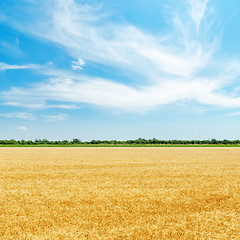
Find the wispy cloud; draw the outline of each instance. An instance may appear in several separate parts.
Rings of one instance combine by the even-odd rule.
[[[85,66],[86,65],[84,61],[83,60],[79,58],[78,61],[72,61],[72,68],[73,70],[77,70],[78,71],[83,70],[83,66]]]
[[[18,27],[23,31],[30,32],[38,37],[47,39],[57,44],[64,46],[74,58],[82,58],[100,64],[113,67],[127,71],[131,71],[148,78],[148,80],[158,78],[160,73],[166,73],[183,76],[190,74],[196,70],[196,68],[205,64],[204,59],[208,57],[208,53],[203,53],[197,44],[190,49],[189,46],[192,40],[179,49],[175,46],[177,41],[169,44],[169,39],[164,36],[160,37],[147,34],[130,24],[117,24],[111,21],[111,18],[105,19],[104,10],[99,6],[93,6],[85,4],[80,4],[74,1],[52,0],[47,3],[42,2],[45,13],[41,13],[43,18],[38,21],[34,21],[34,25],[27,23]],[[187,17],[186,21],[192,21],[190,12],[186,12]],[[101,22],[108,21],[108,24],[98,27]],[[44,8],[44,4],[48,4]],[[45,24],[47,19],[48,24]],[[49,7],[53,5],[56,7]]]
[[[35,118],[35,117],[32,113],[24,112],[11,112],[9,113],[0,113],[0,117],[11,118],[15,118],[27,120],[34,120]]]
[[[0,65],[0,71],[10,70],[17,69],[36,69],[41,67],[41,66],[36,64],[20,65],[12,65],[1,62]]]
[[[196,25],[196,30],[198,31],[201,24],[203,18],[207,10],[207,8],[208,0],[188,0],[188,2],[191,8],[190,13],[192,18]]]
[[[49,101],[66,102],[70,104],[86,103],[103,107],[116,108],[128,111],[143,111],[154,108],[160,105],[187,100],[222,107],[240,107],[240,97],[225,88],[233,83],[240,75],[240,59],[216,59],[215,54],[219,48],[218,38],[211,33],[211,22],[207,0],[181,1],[182,8],[172,11],[171,16],[173,24],[166,35],[155,35],[147,33],[130,24],[115,22],[104,10],[102,5],[82,4],[73,0],[53,0],[45,2],[41,1],[41,17],[37,18],[32,22],[20,25],[16,22],[11,21],[14,26],[24,32],[30,33],[39,38],[50,41],[65,48],[69,55],[79,61],[72,61],[72,70],[81,70],[86,61],[109,69],[126,79],[121,83],[114,80],[79,73],[75,76],[71,73],[48,68],[44,73],[49,79],[27,88],[12,88],[8,91],[2,92],[1,96],[5,103],[31,107],[38,106],[47,106]],[[135,83],[130,85],[128,82]]]
[[[11,55],[18,56],[22,55],[22,51],[20,50],[16,39],[16,42],[12,43],[6,41],[2,41],[2,38],[0,41],[0,52],[3,53],[8,56],[10,55],[11,57]],[[2,64],[1,62],[0,65]],[[1,19],[0,21],[1,23]]]
[[[240,114],[240,112],[235,112],[228,114],[228,116],[239,116]]]
[[[16,128],[19,130],[22,131],[28,131],[28,128],[25,126],[20,126]]]
[[[2,97],[9,102],[16,98],[23,105],[27,106],[29,99],[38,107],[38,101],[42,99],[46,101],[60,101],[80,103],[87,103],[95,105],[120,109],[130,111],[141,111],[151,109],[160,105],[167,104],[183,100],[194,100],[206,104],[228,107],[236,107],[240,106],[239,98],[232,98],[226,95],[214,93],[218,86],[215,83],[209,84],[208,80],[202,79],[197,80],[191,82],[187,80],[174,80],[167,82],[159,83],[158,85],[142,87],[137,89],[120,83],[115,83],[111,81],[99,78],[86,78],[86,76],[82,82],[80,79],[53,79],[49,82],[40,84],[28,89],[12,88],[9,92],[2,93]]]
[[[44,121],[51,122],[62,121],[68,118],[69,116],[68,114],[58,113],[60,114],[52,115],[42,115],[42,117],[46,120]]]
[[[5,101],[3,104],[9,106],[18,107],[22,107],[26,108],[39,110],[55,108],[60,109],[65,109],[70,110],[77,109],[81,108],[75,104],[50,104],[46,103],[46,99],[44,100],[43,101],[43,96],[41,96],[38,94],[34,96],[32,96],[32,93],[27,94],[27,91],[25,92],[26,94],[25,96],[18,96],[20,95],[24,92],[20,91],[17,91],[17,94],[15,95],[7,96],[6,92],[2,95]],[[13,88],[12,90],[16,89],[17,88]],[[33,102],[28,102],[31,100]]]

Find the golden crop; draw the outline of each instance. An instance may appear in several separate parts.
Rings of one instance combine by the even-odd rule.
[[[240,239],[240,148],[0,148],[0,179],[1,183],[0,208],[0,239],[102,239],[106,240],[119,239]]]

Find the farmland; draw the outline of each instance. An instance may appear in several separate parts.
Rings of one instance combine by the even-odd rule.
[[[1,183],[0,208],[0,239],[240,239],[240,148],[208,148],[187,148],[163,148],[148,147],[142,148],[113,148],[79,148],[73,147],[63,148],[59,147],[43,148],[9,148],[1,147],[0,152],[0,179]]]

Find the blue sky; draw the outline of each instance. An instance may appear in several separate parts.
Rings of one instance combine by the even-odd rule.
[[[119,1],[107,0],[103,1],[65,0],[0,0],[0,118],[1,124],[0,139],[34,139],[38,138],[57,139],[69,139],[78,138],[83,140],[100,139],[114,139],[121,140],[138,138],[179,139],[238,139],[240,135],[240,13],[240,2],[236,0],[143,0]]]

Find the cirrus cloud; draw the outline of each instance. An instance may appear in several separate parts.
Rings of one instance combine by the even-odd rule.
[[[20,126],[16,128],[19,130],[22,131],[28,131],[28,128],[25,126]]]
[[[64,102],[68,105],[86,103],[92,105],[129,111],[145,111],[163,105],[183,101],[194,101],[198,103],[223,107],[240,107],[240,98],[234,91],[234,87],[229,91],[228,86],[234,83],[240,77],[240,60],[229,58],[218,59],[216,55],[219,46],[218,41],[218,35],[211,33],[211,22],[207,0],[181,1],[182,9],[174,11],[171,15],[173,25],[168,33],[155,35],[146,32],[129,23],[114,22],[109,14],[105,12],[102,5],[91,5],[72,0],[52,0],[35,2],[32,7],[42,6],[38,8],[40,12],[34,21],[19,25],[16,19],[11,19],[10,24],[21,31],[32,35],[37,38],[44,39],[64,48],[70,57],[79,60],[71,62],[73,70],[82,70],[85,65],[85,61],[91,63],[115,73],[124,80],[120,82],[114,79],[109,79],[93,75],[85,75],[80,72],[73,73],[49,67],[37,71],[46,76],[47,80],[24,88],[14,87],[0,94],[6,105],[15,103],[21,106],[31,107],[38,106],[47,106],[49,101]]]
[[[15,118],[27,120],[34,120],[35,118],[35,117],[32,113],[24,112],[11,112],[9,113],[0,113],[0,117],[11,118]]]

